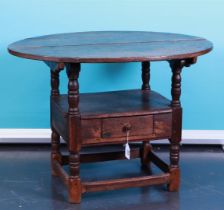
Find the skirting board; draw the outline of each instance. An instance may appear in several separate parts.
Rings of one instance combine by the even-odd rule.
[[[51,133],[50,129],[0,129],[0,143],[50,143],[50,137]],[[183,130],[183,137],[182,144],[205,144],[224,145],[224,130]],[[156,141],[156,143],[168,143],[168,141],[166,140],[159,140],[161,141]]]

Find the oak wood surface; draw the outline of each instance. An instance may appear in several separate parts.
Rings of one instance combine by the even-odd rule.
[[[86,93],[80,94],[79,101],[79,108],[80,114],[82,119],[99,118],[113,117],[142,115],[146,114],[163,113],[167,113],[171,112],[170,101],[161,95],[156,92],[152,91],[130,90],[124,90],[122,91],[116,91],[97,93]],[[58,97],[53,98],[54,104],[60,108],[66,116],[68,111],[68,106],[67,95],[61,95]]]
[[[44,61],[77,63],[116,62],[134,62],[168,60],[189,58],[193,58],[209,52],[212,48],[212,43],[203,38],[179,34],[166,33],[137,31],[97,31],[95,32],[84,32],[72,33],[49,35],[25,39],[9,45],[8,49],[11,54],[21,57]]]
[[[170,177],[169,173],[165,173],[163,174],[150,176],[146,176],[127,178],[117,179],[101,181],[89,182],[83,182],[82,192],[93,192],[105,190],[112,190],[130,187],[136,187],[154,185],[166,183],[168,183],[170,179]]]

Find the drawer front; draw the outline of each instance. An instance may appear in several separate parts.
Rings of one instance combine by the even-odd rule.
[[[112,118],[102,120],[102,138],[125,137],[126,137],[126,129],[130,127],[130,131],[129,135],[132,136],[144,136],[149,135],[153,133],[153,115],[148,115],[144,116],[140,116]]]

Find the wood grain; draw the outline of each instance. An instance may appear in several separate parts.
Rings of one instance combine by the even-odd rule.
[[[154,185],[161,184],[169,182],[170,176],[168,173],[163,173],[165,174],[162,174],[154,176],[145,176],[129,178],[118,179],[102,181],[88,182],[83,182],[83,187],[82,192],[93,192],[105,190],[113,190],[130,187],[136,187]]]
[[[8,49],[11,54],[21,57],[45,61],[78,63],[115,62],[136,62],[166,60],[189,58],[197,57],[208,52],[212,49],[212,43],[203,38],[179,34],[178,34],[138,31],[99,31],[97,32],[83,32],[75,33],[59,34],[30,38],[19,41],[9,45]]]
[[[123,91],[116,91],[96,93],[86,93],[80,94],[79,101],[79,108],[80,114],[82,119],[114,117],[127,116],[143,115],[161,113],[167,113],[171,112],[170,101],[161,95],[153,91],[129,90],[125,90]],[[55,106],[59,107],[66,117],[68,109],[67,95],[61,95],[54,99]]]

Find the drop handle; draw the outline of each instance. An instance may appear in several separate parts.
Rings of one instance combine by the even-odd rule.
[[[131,130],[132,127],[130,123],[125,123],[127,124],[124,124],[123,128],[123,132],[127,132]]]

